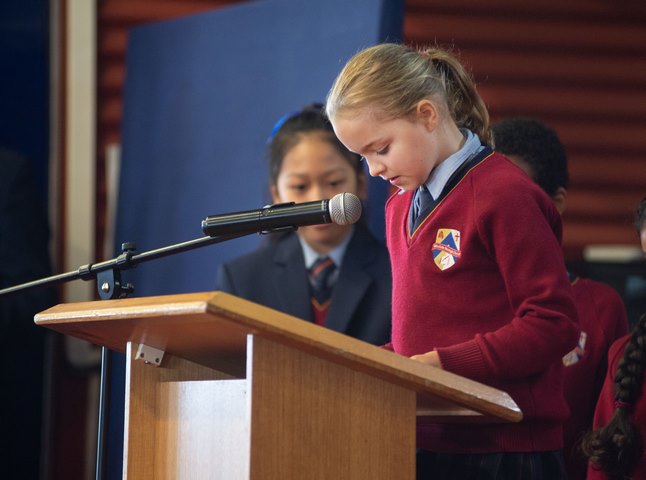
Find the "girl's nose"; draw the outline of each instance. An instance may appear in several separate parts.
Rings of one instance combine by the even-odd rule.
[[[370,175],[373,177],[381,176],[385,170],[385,166],[379,162],[372,160],[367,160],[366,158],[366,162],[367,162]]]
[[[318,186],[314,186],[309,190],[308,195],[308,199],[307,197],[306,201],[316,201],[322,199],[324,199],[324,193],[320,187]]]

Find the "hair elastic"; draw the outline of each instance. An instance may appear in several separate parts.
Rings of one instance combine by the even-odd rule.
[[[617,409],[628,410],[632,409],[633,405],[630,403],[619,400],[615,400],[614,403],[614,408]]]

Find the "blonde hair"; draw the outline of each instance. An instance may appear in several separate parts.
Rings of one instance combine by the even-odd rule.
[[[332,121],[339,114],[351,114],[365,108],[371,109],[374,114],[389,118],[402,118],[412,113],[420,100],[427,99],[439,102],[459,128],[466,128],[477,134],[483,142],[491,143],[489,116],[486,106],[477,91],[474,80],[457,58],[447,51],[437,47],[418,49],[400,44],[386,43],[367,48],[354,55],[340,72],[327,96],[326,113]]]

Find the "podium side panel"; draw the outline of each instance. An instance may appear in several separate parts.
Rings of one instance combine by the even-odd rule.
[[[207,479],[218,480],[241,480],[249,478],[249,428],[246,404],[247,380],[220,380],[218,381],[194,381],[161,383],[158,390],[159,420],[157,427],[158,433],[155,446],[155,475],[151,478],[174,480]]]
[[[198,478],[245,478],[249,476],[218,476],[219,472],[244,471],[248,462],[248,447],[243,446],[248,443],[248,425],[246,409],[246,380],[232,380],[229,375],[168,354],[164,358],[160,368],[134,359],[138,345],[129,341],[126,350],[126,385],[124,423],[124,449],[123,478],[131,480],[154,478],[160,479],[193,478],[197,468],[208,470]],[[213,459],[226,458],[229,463],[208,471],[213,465]],[[220,440],[224,431],[231,439],[237,439],[231,444],[225,444]],[[212,443],[196,444],[194,439],[208,439]],[[236,455],[231,454],[231,449],[236,450]]]
[[[124,447],[123,476],[124,480],[137,480],[143,478],[147,472],[152,472],[154,467],[154,450],[149,446],[154,445],[155,432],[154,425],[156,386],[159,379],[154,367],[134,361],[137,345],[129,341],[126,348],[126,366],[124,418]]]
[[[416,397],[414,392],[374,377],[251,334],[248,341],[247,379],[250,383],[251,445],[250,479],[328,479],[332,478],[413,479],[415,470],[415,420]]]

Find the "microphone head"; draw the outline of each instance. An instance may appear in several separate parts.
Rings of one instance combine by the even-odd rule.
[[[347,225],[356,223],[360,218],[362,211],[362,207],[361,200],[356,195],[349,193],[340,193],[331,198],[328,206],[331,219],[333,223],[340,225]]]

